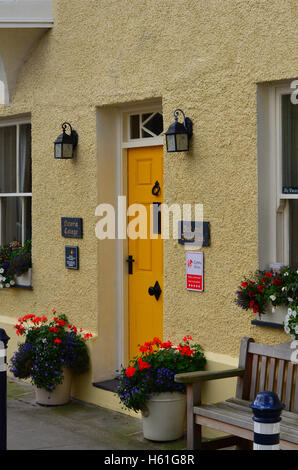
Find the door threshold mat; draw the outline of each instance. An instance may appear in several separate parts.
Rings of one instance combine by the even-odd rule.
[[[103,381],[101,382],[96,382],[92,384],[94,387],[109,391],[116,392],[119,386],[120,382],[118,378],[115,378],[115,379]]]

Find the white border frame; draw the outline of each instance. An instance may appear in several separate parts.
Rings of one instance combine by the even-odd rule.
[[[117,368],[128,361],[128,278],[126,258],[128,253],[128,244],[127,239],[104,240],[98,241],[97,250],[98,261],[97,314],[99,337],[94,346],[93,377],[95,381],[109,380],[115,377]],[[164,146],[163,137],[139,139],[128,142],[126,136],[125,121],[128,115],[132,113],[162,111],[162,99],[157,99],[136,104],[101,106],[96,109],[97,172],[97,204],[106,203],[117,205],[117,197],[122,195],[127,197],[127,149],[138,147]],[[105,266],[109,265],[109,269],[105,273]],[[110,285],[114,287],[111,295]]]

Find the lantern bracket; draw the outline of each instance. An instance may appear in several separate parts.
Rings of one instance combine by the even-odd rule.
[[[189,136],[189,138],[191,138],[193,134],[193,124],[191,119],[185,116],[184,112],[181,109],[177,108],[173,113],[175,121],[176,122],[178,122],[179,113],[181,113],[183,117],[183,123],[186,130]]]
[[[73,129],[70,123],[66,122],[65,122],[62,124],[63,134],[66,134],[67,125],[69,127],[70,131],[70,136],[72,137],[73,143],[73,147],[75,148],[77,146],[78,142],[78,133],[74,130]]]

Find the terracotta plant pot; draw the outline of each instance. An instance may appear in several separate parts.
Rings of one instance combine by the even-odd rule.
[[[143,428],[144,438],[154,441],[170,441],[178,439],[182,437],[184,433],[184,429],[186,410],[186,395],[178,392],[164,392],[159,394],[155,394],[147,403],[147,409],[142,414]]]
[[[71,396],[71,388],[72,376],[71,372],[66,368],[63,372],[64,378],[63,383],[56,386],[52,393],[42,388],[35,387],[36,403],[42,405],[51,406],[55,406],[64,405],[70,402]]]

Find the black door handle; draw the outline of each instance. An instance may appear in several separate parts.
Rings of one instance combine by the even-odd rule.
[[[149,295],[152,296],[154,295],[156,299],[157,300],[158,300],[162,292],[162,291],[158,282],[157,280],[154,286],[150,286],[148,290]]]
[[[128,262],[128,274],[133,274],[133,262],[136,260],[134,260],[132,255],[129,255],[126,261]]]

